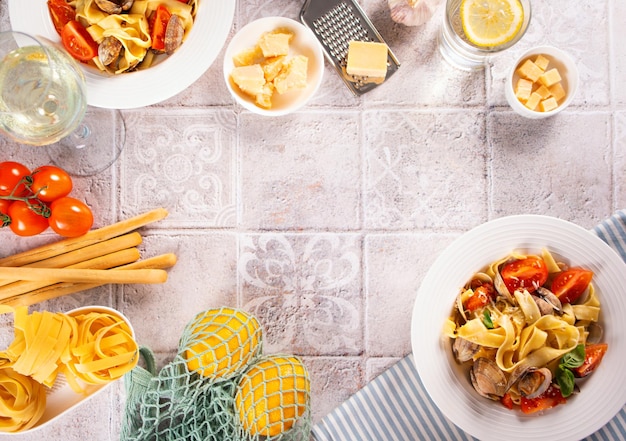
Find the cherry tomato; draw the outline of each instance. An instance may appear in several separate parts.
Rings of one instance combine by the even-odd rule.
[[[86,29],[76,20],[71,20],[63,28],[61,34],[62,42],[65,49],[69,52],[71,56],[80,61],[88,61],[94,58],[98,53],[98,46]]]
[[[15,201],[9,206],[8,213],[11,219],[10,228],[17,236],[31,236],[39,234],[48,228],[48,219],[41,215],[34,212],[25,201]]]
[[[0,196],[5,196],[10,195],[19,183],[21,179],[30,174],[30,170],[22,164],[10,161],[0,162]],[[26,189],[21,183],[20,186],[14,193],[15,196],[21,196],[25,193]]]
[[[73,187],[73,183],[69,174],[62,169],[51,165],[39,167],[32,172],[32,180],[31,189],[38,197],[42,201],[47,202],[51,202],[57,199],[68,195],[71,191]]]
[[[55,29],[60,36],[63,28],[69,21],[75,20],[75,9],[71,5],[67,4],[65,0],[48,0],[47,4],[50,16]]]
[[[546,264],[541,258],[534,256],[530,256],[523,259],[511,262],[504,265],[500,272],[503,280],[506,286],[511,293],[520,288],[525,289],[529,292],[534,292],[537,288],[545,283],[548,277],[548,272]]]
[[[596,344],[590,344],[585,346],[585,359],[583,363],[580,367],[574,368],[572,370],[575,376],[579,378],[585,377],[591,374],[600,364],[608,348],[608,344],[604,343],[600,343]]]
[[[8,226],[10,223],[10,218],[8,214],[8,210],[12,202],[12,201],[7,200],[3,199],[0,199],[0,228]]]
[[[50,206],[51,214],[48,220],[50,227],[58,234],[65,237],[74,237],[82,235],[89,231],[93,223],[93,215],[91,209],[80,200],[70,197],[63,197],[53,201]]]
[[[171,15],[167,8],[163,5],[160,4],[154,12],[150,15],[149,24],[151,41],[151,46],[154,50],[163,51],[165,48],[165,35],[168,23],[170,19]]]
[[[529,414],[549,409],[557,405],[566,403],[566,398],[563,397],[559,388],[555,387],[554,385],[550,385],[546,391],[538,397],[530,399],[523,396],[520,401],[520,407],[523,413]]]
[[[593,272],[589,270],[578,268],[571,268],[560,273],[555,277],[551,285],[551,290],[559,299],[563,304],[575,302],[584,292],[587,288],[593,276]]]
[[[493,284],[489,283],[484,283],[478,286],[473,289],[473,295],[466,300],[465,309],[471,312],[481,308],[487,305],[490,301],[496,297],[496,292]]]

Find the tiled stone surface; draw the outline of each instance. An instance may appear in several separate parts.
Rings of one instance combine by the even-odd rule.
[[[361,3],[402,64],[400,70],[383,86],[358,99],[348,91],[327,62],[322,88],[309,106],[292,115],[273,119],[256,116],[236,106],[224,86],[220,58],[192,87],[150,108],[122,111],[127,130],[125,149],[115,166],[97,176],[75,179],[75,192],[92,206],[98,227],[163,205],[170,213],[166,219],[143,230],[142,257],[171,252],[179,257],[165,285],[106,286],[42,303],[36,308],[63,311],[85,304],[102,304],[119,308],[131,319],[139,342],[155,350],[160,367],[174,356],[181,331],[197,312],[224,305],[242,307],[258,316],[265,329],[265,352],[291,352],[302,356],[312,375],[312,416],[317,421],[410,351],[410,320],[416,291],[434,258],[461,233],[490,219],[512,214],[537,213],[560,217],[589,228],[618,209],[626,207],[626,44],[626,6],[617,0],[533,2],[533,19],[527,35],[510,51],[492,59],[485,72],[467,73],[448,67],[437,51],[436,39],[443,8],[424,26],[410,29],[391,21],[384,0],[365,0]],[[504,77],[514,58],[528,47],[547,43],[567,50],[579,64],[581,84],[571,108],[551,119],[534,121],[523,120],[509,109],[503,95]],[[118,439],[125,393],[120,382],[42,431],[11,438],[17,440],[113,441]],[[250,21],[264,16],[281,15],[297,19],[302,2],[243,0],[238,2],[232,34]],[[33,168],[48,161],[45,150],[17,145],[0,136],[0,160],[16,159]],[[56,240],[50,232],[34,238],[18,238],[5,230],[0,231],[0,257]],[[0,1],[0,30],[9,28],[7,1]],[[0,337],[6,343],[11,318],[3,316]]]

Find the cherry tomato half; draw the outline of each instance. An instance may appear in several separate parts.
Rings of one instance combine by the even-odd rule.
[[[593,276],[593,272],[589,270],[578,268],[571,268],[560,273],[555,277],[551,285],[551,290],[559,299],[563,304],[575,302],[584,292],[587,288]]]
[[[48,0],[47,4],[50,16],[55,29],[60,36],[63,28],[69,21],[75,20],[75,9],[71,5],[67,4],[65,0]]]
[[[493,284],[489,283],[484,283],[480,285],[473,289],[473,295],[466,300],[465,309],[471,312],[481,308],[489,304],[492,300],[496,298],[496,292]]]
[[[93,215],[91,209],[80,200],[70,197],[63,197],[53,201],[50,206],[51,212],[48,222],[51,228],[58,234],[65,237],[74,237],[82,235],[89,231],[93,223]]]
[[[71,56],[80,61],[86,62],[94,58],[98,53],[98,46],[86,29],[76,20],[71,20],[63,28],[61,34],[62,42],[65,49],[69,52]]]
[[[149,23],[151,42],[151,46],[154,50],[161,51],[165,50],[165,35],[168,23],[171,17],[171,14],[165,6],[160,4],[154,12],[150,16]]]
[[[11,219],[10,228],[17,236],[33,236],[39,234],[48,228],[48,219],[30,209],[27,203],[23,201],[15,201],[9,206],[8,213]]]
[[[503,280],[506,286],[511,293],[518,289],[525,289],[529,292],[534,292],[537,288],[545,283],[548,277],[548,272],[546,264],[541,258],[534,256],[530,256],[523,259],[510,262],[504,265],[500,272]]]
[[[69,174],[62,169],[51,165],[48,165],[39,167],[32,172],[32,180],[31,189],[38,197],[42,201],[47,202],[51,202],[59,198],[67,196],[71,191],[73,187],[73,183]]]
[[[575,376],[579,378],[585,377],[589,375],[598,367],[608,348],[608,344],[604,343],[600,343],[596,344],[592,344],[586,345],[585,350],[585,359],[582,365],[576,368],[572,369]]]
[[[27,167],[20,163],[9,161],[4,162],[0,162],[0,196],[5,196],[10,195],[19,183],[21,179],[30,174],[30,171]],[[21,183],[20,188],[15,191],[14,196],[20,196],[25,193],[26,189]]]
[[[529,399],[531,398],[521,397],[520,406],[522,413],[529,414],[549,409],[558,405],[566,403],[567,399],[562,396],[560,389],[551,384],[544,393],[535,398]]]

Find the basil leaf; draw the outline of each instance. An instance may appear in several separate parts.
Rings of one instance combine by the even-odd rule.
[[[491,319],[491,316],[489,310],[485,309],[483,313],[482,323],[489,329],[493,329],[494,327],[494,325]]]
[[[585,357],[585,344],[579,344],[576,348],[571,351],[563,356],[561,360],[561,365],[567,368],[576,368],[580,366],[584,363]]]
[[[570,396],[573,392],[575,384],[575,378],[573,373],[562,365],[559,365],[556,374],[556,379],[561,391],[562,396],[566,397]]]

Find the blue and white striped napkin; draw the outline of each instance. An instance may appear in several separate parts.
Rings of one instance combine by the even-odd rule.
[[[312,430],[313,437],[318,441],[406,441],[429,440],[474,440],[474,438],[457,427],[441,413],[427,393],[417,373],[413,360],[412,354],[409,354],[354,395],[314,426]],[[594,228],[593,232],[621,255],[622,259],[626,262],[626,210],[621,210]],[[626,440],[626,405],[620,412],[601,429],[586,439],[588,441],[615,441]]]

